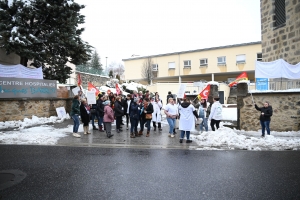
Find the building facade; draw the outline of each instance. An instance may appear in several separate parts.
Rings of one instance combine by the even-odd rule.
[[[281,58],[291,64],[296,64],[300,62],[300,0],[261,0],[261,24],[262,46],[262,59],[264,62],[268,62],[276,60]]]
[[[146,84],[146,80],[142,74],[144,63],[151,58],[152,72],[153,74],[152,83],[163,82],[184,82],[207,81],[229,82],[237,77],[242,72],[247,72],[250,80],[254,82],[255,62],[257,60],[261,60],[262,51],[261,48],[261,42],[251,42],[253,43],[248,43],[233,45],[186,51],[140,57],[136,57],[125,59],[123,59],[126,70],[125,73],[125,80],[139,81]]]

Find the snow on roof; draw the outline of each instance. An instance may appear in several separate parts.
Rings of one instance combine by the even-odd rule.
[[[208,83],[207,81],[207,86],[208,84],[211,85],[215,85],[219,86],[220,83],[215,81],[209,81]]]

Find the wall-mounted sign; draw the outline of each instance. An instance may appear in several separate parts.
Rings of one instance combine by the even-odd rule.
[[[256,89],[259,90],[267,90],[269,89],[269,85],[268,78],[256,78]]]
[[[47,98],[51,97],[52,98],[56,98],[57,96],[57,82],[54,80],[34,79],[14,78],[10,78],[0,77],[0,98]]]

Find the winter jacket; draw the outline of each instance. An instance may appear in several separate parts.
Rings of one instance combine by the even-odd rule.
[[[118,101],[115,101],[114,108],[114,112],[116,117],[124,116],[123,115],[124,113],[123,108],[120,101],[116,100]]]
[[[108,105],[107,104],[104,108],[104,113],[103,122],[113,122],[114,120],[114,113],[112,108]]]
[[[130,105],[130,118],[139,119],[140,113],[139,105],[135,102],[132,102]]]
[[[90,111],[87,111],[87,110],[83,103],[81,103],[80,107],[81,121],[84,123],[89,123],[90,121],[90,113],[89,115]]]
[[[213,119],[216,120],[222,120],[222,106],[219,101],[216,101],[212,104],[209,117],[209,120]]]
[[[100,117],[103,117],[104,115],[104,108],[103,101],[99,98],[97,101],[97,111]]]
[[[78,99],[73,99],[72,102],[71,110],[70,115],[72,116],[76,114],[76,115],[80,115],[80,103]]]
[[[255,104],[256,111],[257,110],[262,112],[260,113],[264,113],[264,115],[261,114],[259,119],[262,121],[271,121],[271,117],[273,113],[272,107],[270,106],[266,107],[262,107],[260,108]]]
[[[152,114],[154,112],[153,105],[150,103],[149,103],[146,109],[147,113],[148,114]],[[145,114],[147,114],[143,112],[145,111],[144,107],[142,107],[142,111],[141,116],[142,119],[145,119]]]

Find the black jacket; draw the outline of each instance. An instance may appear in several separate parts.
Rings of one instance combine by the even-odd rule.
[[[85,108],[84,104],[82,102],[80,106],[81,121],[84,123],[89,123],[90,121],[90,115],[88,114],[86,109]]]
[[[123,105],[124,109],[124,115],[128,114],[127,113],[128,106],[127,101],[127,99],[126,99]],[[131,106],[133,103],[133,99],[130,100],[129,109],[129,114],[130,116]]]
[[[154,112],[153,106],[150,102],[147,107],[146,111],[147,111],[147,114],[151,114]],[[143,111],[141,114],[141,118],[144,119],[145,119],[145,115],[146,113],[144,113],[145,110],[143,110]]]
[[[116,117],[123,116],[124,112],[122,108],[122,105],[120,101],[115,101],[114,108],[115,115]]]
[[[99,98],[96,103],[97,103],[97,111],[100,117],[103,117],[104,115],[104,106],[103,101]]]
[[[264,115],[261,114],[259,119],[262,121],[270,121],[271,119],[271,117],[273,113],[272,107],[270,106],[266,107],[262,107],[260,108],[255,104],[256,111],[257,110],[262,112],[260,113],[264,113]]]

